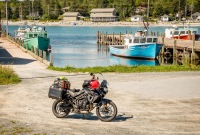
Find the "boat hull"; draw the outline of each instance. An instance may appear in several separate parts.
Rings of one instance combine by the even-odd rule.
[[[178,39],[188,40],[192,40],[192,35],[189,39],[189,35],[187,34],[183,34],[185,35],[179,35],[181,36],[175,35],[174,34],[173,38]],[[200,38],[200,35],[199,34],[195,34],[195,39],[197,42]]]
[[[37,36],[39,37],[30,38],[22,40],[25,42],[23,44],[25,48],[26,48],[28,44],[28,48],[30,51],[32,47],[37,48],[40,50],[47,50],[49,46],[50,40],[51,39],[43,37]]]
[[[162,47],[162,44],[150,43],[152,44],[140,44],[131,46],[130,45],[127,49],[125,45],[124,47],[122,46],[118,47],[117,45],[111,46],[110,49],[110,53],[113,55],[124,57],[140,58],[145,59],[155,59],[158,55]]]

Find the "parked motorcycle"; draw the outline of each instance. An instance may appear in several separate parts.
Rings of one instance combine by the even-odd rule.
[[[115,104],[109,99],[104,98],[105,96],[108,92],[108,86],[107,88],[108,83],[107,80],[103,80],[100,84],[98,77],[97,77],[92,73],[91,72],[92,79],[90,80],[85,80],[82,86],[82,90],[76,89],[70,89],[70,83],[67,79],[63,78],[57,78],[54,82],[54,84],[50,87],[48,97],[56,100],[53,102],[52,109],[53,113],[56,117],[61,118],[66,117],[69,113],[88,114],[96,107],[96,114],[98,118],[102,121],[108,122],[113,120],[116,117],[117,113],[117,108]]]

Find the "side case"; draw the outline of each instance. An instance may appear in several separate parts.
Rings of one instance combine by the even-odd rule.
[[[62,99],[64,94],[65,94],[65,91],[61,88],[53,86],[52,85],[49,89],[48,97],[54,99],[60,99],[61,100]]]

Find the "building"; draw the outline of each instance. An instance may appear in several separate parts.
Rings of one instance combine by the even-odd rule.
[[[170,21],[169,20],[169,16],[168,15],[165,15],[161,16],[161,21],[166,22]]]
[[[92,9],[91,11],[90,18],[92,22],[114,22],[118,20],[117,12],[115,8],[95,8],[97,9]]]
[[[131,19],[132,22],[138,22],[143,21],[143,17],[140,15],[134,15],[136,16],[132,16]]]
[[[192,14],[192,19],[196,20],[196,19],[200,18],[200,13],[199,12],[195,12],[197,13]]]
[[[81,14],[78,12],[65,12],[63,15],[63,20],[66,21],[76,21],[80,19]]]

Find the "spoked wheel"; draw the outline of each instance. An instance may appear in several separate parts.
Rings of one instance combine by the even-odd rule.
[[[117,108],[115,104],[111,101],[105,104],[100,105],[102,106],[96,108],[96,113],[99,119],[102,121],[108,122],[111,121],[116,117],[117,113]]]
[[[62,118],[66,116],[70,113],[70,109],[68,110],[64,110],[62,106],[64,102],[61,100],[55,100],[52,106],[52,110],[54,115],[58,118]]]

